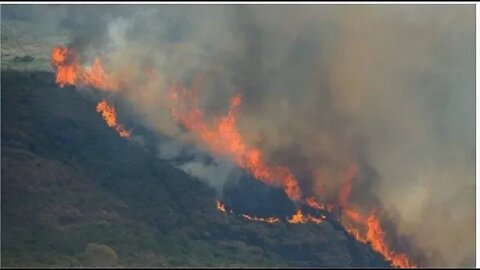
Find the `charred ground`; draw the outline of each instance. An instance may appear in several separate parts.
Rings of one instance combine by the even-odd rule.
[[[211,188],[161,159],[148,147],[120,138],[115,131],[107,127],[95,110],[95,102],[92,97],[70,89],[60,89],[54,83],[53,74],[48,72],[1,71],[2,181],[1,199],[2,215],[2,266],[205,266],[308,266],[312,267],[347,266],[387,266],[381,256],[375,253],[367,246],[359,243],[327,221],[321,224],[269,224],[252,222],[215,210],[216,194]],[[276,190],[247,179],[240,185],[253,195],[252,202],[266,200],[259,195],[270,194],[272,199],[288,204]],[[231,197],[226,191],[226,200],[242,211],[242,197],[231,190]],[[137,126],[136,131],[143,133],[146,138],[162,139]],[[243,205],[245,211],[252,209],[253,205]],[[267,208],[259,211],[271,211]]]

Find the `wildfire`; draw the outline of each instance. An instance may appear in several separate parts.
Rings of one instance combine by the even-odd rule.
[[[300,209],[290,218],[288,216],[285,220],[289,223],[295,224],[299,223],[304,224],[309,222],[319,224],[323,222],[326,216],[315,217],[311,215],[304,215]],[[263,222],[272,224],[280,222],[280,218],[276,217],[259,217],[253,216],[246,214],[240,214],[241,217],[250,221]],[[216,203],[216,209],[221,212],[226,212],[225,206],[226,205],[217,200]],[[231,210],[230,213],[234,213]]]
[[[212,127],[207,126],[202,112],[196,105],[196,91],[189,93],[184,88],[175,88],[171,94],[172,99],[178,103],[172,110],[172,117],[181,123],[185,128],[193,133],[199,141],[215,154],[230,156],[238,166],[249,171],[257,179],[271,185],[282,186],[289,198],[295,201],[301,201],[302,195],[297,180],[289,168],[279,166],[275,167],[267,165],[263,158],[260,149],[247,146],[237,128],[238,109],[242,101],[241,96],[235,95],[230,102],[230,108],[227,115],[217,120]],[[384,239],[384,232],[376,216],[370,216],[366,219],[348,207],[348,198],[351,192],[354,180],[358,172],[357,164],[352,164],[347,170],[345,182],[341,187],[339,193],[339,205],[345,208],[348,215],[361,226],[366,226],[367,235],[363,237],[360,232],[352,227],[348,227],[347,231],[351,233],[358,241],[370,244],[374,250],[382,254],[393,266],[402,267],[414,267],[405,254],[397,253],[390,249]],[[325,217],[319,218],[303,214],[299,209],[291,218],[287,218],[287,222],[304,224],[308,222],[321,223]],[[305,204],[315,209],[332,211],[333,205],[329,204],[325,206],[311,197],[305,200]],[[244,214],[243,217],[249,220],[273,223],[279,218],[257,218]]]
[[[397,253],[390,249],[388,245],[385,242],[385,233],[381,226],[377,216],[372,212],[369,216],[367,220],[368,225],[367,238],[371,243],[373,249],[380,253],[384,255],[387,260],[391,261],[392,265],[403,268],[410,268],[417,267],[411,263],[406,255],[401,253]]]
[[[364,244],[368,244],[367,243],[366,239],[363,238],[358,230],[351,225],[349,225],[344,229],[358,241]]]
[[[89,67],[83,67],[79,62],[75,51],[76,50],[61,46],[57,46],[52,49],[51,59],[51,63],[56,73],[56,83],[61,87],[70,85],[81,86],[89,86],[104,90],[112,90],[118,88],[118,84],[109,76],[105,72],[99,58],[95,58],[93,64]],[[114,107],[110,105],[104,99],[96,105],[96,111],[101,114],[108,126],[115,129],[121,137],[130,138],[130,132],[125,129],[123,125],[117,122],[116,112]]]
[[[338,201],[339,205],[345,208],[344,212],[347,217],[356,224],[356,226],[361,228],[358,229],[350,223],[345,227],[347,232],[353,236],[358,241],[369,245],[376,251],[383,255],[386,260],[390,262],[393,266],[403,268],[413,268],[417,266],[411,262],[405,254],[396,252],[389,247],[385,240],[385,233],[375,212],[376,211],[371,211],[367,217],[363,216],[358,210],[349,205],[348,201],[355,178],[358,172],[358,166],[352,163],[347,170],[345,181],[340,188],[338,196]]]
[[[72,51],[71,51],[64,47],[55,47],[52,51],[51,59],[51,63],[54,68],[56,72],[56,82],[60,87],[64,87],[66,85],[75,85],[77,81],[77,70],[79,65],[76,60],[76,54]]]
[[[346,226],[347,232],[353,236],[357,241],[370,244],[373,250],[383,255],[385,259],[391,263],[393,267],[406,268],[416,268],[417,266],[410,260],[406,254],[400,253],[393,250],[389,247],[385,240],[385,233],[375,212],[376,211],[371,211],[367,217],[363,216],[357,211],[351,208],[345,210],[346,215],[360,227],[364,233],[362,233],[351,225]]]
[[[225,207],[225,205],[219,201],[217,199],[216,204],[217,211],[218,210],[222,212],[226,212]]]
[[[242,102],[242,96],[236,95],[231,99],[229,111],[226,116],[216,119],[212,125],[208,125],[204,118],[204,114],[197,104],[197,88],[189,91],[181,87],[174,87],[170,97],[175,102],[171,110],[172,117],[190,131],[201,144],[217,155],[228,156],[240,167],[248,171],[257,179],[271,185],[282,187],[292,201],[301,202],[315,209],[332,211],[334,205],[330,203],[324,205],[312,197],[304,199],[297,180],[290,169],[284,166],[272,166],[267,163],[261,150],[246,144],[237,127],[238,112]],[[395,251],[385,242],[385,233],[374,210],[366,216],[362,215],[357,209],[349,205],[348,201],[358,169],[357,165],[353,163],[347,170],[345,180],[339,190],[337,203],[344,209],[344,213],[352,223],[343,224],[347,232],[353,236],[358,242],[368,244],[394,266],[404,268],[413,268],[417,266],[404,254]],[[118,90],[119,84],[115,76],[106,72],[100,59],[96,57],[90,66],[81,66],[76,50],[62,46],[53,48],[51,56],[51,64],[55,71],[55,81],[61,88],[69,85],[94,87],[101,90]],[[117,121],[116,109],[104,99],[97,104],[96,109],[101,115],[109,127],[115,129],[121,137],[130,138],[130,131]],[[304,224],[309,222],[319,224],[325,220],[324,216],[316,217],[303,213],[299,208],[291,217],[287,217],[284,221],[294,224]],[[248,220],[273,224],[282,220],[277,217],[258,217],[242,214],[241,217]],[[217,200],[216,205],[217,210],[226,213],[225,205]],[[232,209],[228,212],[233,214]]]
[[[240,216],[248,220],[253,221],[269,223],[271,223],[271,224],[279,222],[279,218],[275,217],[264,217],[266,218],[252,216],[245,214],[240,215]],[[226,213],[226,209],[225,204],[221,202],[218,200],[216,200],[216,209],[221,212]],[[233,211],[232,210],[228,211],[232,214],[233,214]]]
[[[259,217],[251,216],[244,214],[242,214],[242,217],[248,220],[262,222],[264,222],[272,224],[276,223],[280,221],[279,218],[275,217],[269,217],[263,218]]]
[[[232,98],[227,116],[221,118],[216,121],[213,127],[209,127],[204,120],[203,113],[197,106],[195,92],[189,94],[185,89],[177,88],[172,91],[171,96],[178,104],[172,108],[172,117],[183,125],[187,129],[191,131],[202,144],[208,147],[210,151],[217,154],[230,156],[235,163],[240,167],[250,172],[257,179],[271,185],[282,186],[289,198],[295,201],[299,201],[302,196],[298,182],[292,173],[289,168],[279,166],[275,167],[267,165],[262,156],[262,152],[257,148],[247,146],[237,129],[237,123],[238,109],[242,101],[241,96],[237,95]],[[189,104],[191,108],[182,105]]]
[[[56,83],[61,87],[70,85],[81,86],[88,86],[97,88],[103,90],[113,90],[118,88],[118,84],[111,76],[107,75],[99,58],[95,58],[93,64],[89,67],[83,67],[78,60],[77,54],[74,49],[61,46],[58,46],[53,48],[51,56],[51,63],[56,73]]]
[[[108,126],[116,130],[120,136],[126,138],[130,138],[130,132],[125,129],[123,125],[118,123],[116,115],[116,111],[114,107],[108,104],[104,98],[103,100],[98,103],[96,107],[96,111],[101,114]]]
[[[391,263],[393,267],[408,268],[416,268],[415,264],[411,262],[405,254],[397,252],[391,249],[385,240],[385,233],[376,214],[375,210],[371,211],[369,215],[365,217],[356,209],[349,204],[348,201],[354,181],[358,173],[358,167],[356,164],[352,163],[347,170],[346,176],[344,181],[340,188],[338,195],[338,204],[344,208],[344,213],[356,226],[350,224],[344,225],[346,231],[358,241],[365,244],[370,244],[373,250],[383,255],[385,259]]]
[[[325,218],[324,216],[319,217],[321,218],[314,217],[310,215],[304,215],[300,209],[298,209],[296,213],[290,218],[287,218],[287,222],[296,224],[297,223],[306,224],[304,223],[310,222],[318,224],[322,223]]]
[[[315,209],[321,210],[325,210],[325,206],[317,201],[314,197],[310,197],[305,200],[306,205],[307,205]]]

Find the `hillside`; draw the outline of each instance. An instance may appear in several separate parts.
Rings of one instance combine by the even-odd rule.
[[[315,266],[385,266],[383,259],[368,247],[356,242],[341,230],[337,230],[328,221],[321,224],[271,224],[252,222],[215,210],[216,194],[211,188],[158,158],[154,151],[137,143],[120,138],[115,131],[107,127],[95,110],[95,102],[90,97],[72,89],[60,89],[54,84],[52,72],[31,72],[1,71],[2,91],[2,266],[147,266]]]

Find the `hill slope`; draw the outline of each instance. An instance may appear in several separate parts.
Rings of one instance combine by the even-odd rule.
[[[2,187],[1,191],[2,223],[2,266],[95,266],[108,265],[131,266],[345,266],[387,266],[382,258],[368,247],[356,242],[342,231],[334,229],[327,221],[321,224],[268,224],[252,222],[219,212],[214,207],[216,198],[214,191],[204,184],[158,158],[154,152],[134,142],[120,138],[115,131],[107,127],[95,110],[95,102],[73,89],[61,89],[55,86],[52,73],[45,72],[29,72],[1,71],[2,93],[2,150]]]

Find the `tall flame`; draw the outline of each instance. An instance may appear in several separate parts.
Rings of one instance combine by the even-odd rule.
[[[204,120],[203,113],[196,105],[196,97],[183,89],[176,88],[172,91],[171,96],[178,104],[172,108],[172,117],[181,123],[184,127],[192,132],[201,143],[209,148],[212,153],[229,156],[240,167],[247,170],[257,179],[272,185],[283,187],[288,197],[294,201],[299,201],[302,196],[298,182],[288,167],[276,166],[268,166],[263,159],[261,150],[257,148],[247,146],[244,141],[237,128],[237,123],[238,109],[242,101],[241,96],[237,95],[232,98],[228,115],[217,120],[213,127],[209,127]],[[187,108],[189,107],[180,105],[190,104],[192,108]]]
[[[282,186],[290,199],[298,202],[303,198],[296,178],[288,167],[276,166],[268,166],[263,159],[261,149],[247,146],[237,128],[238,109],[242,101],[241,96],[237,95],[231,99],[230,108],[227,115],[217,120],[212,127],[207,126],[202,112],[196,105],[196,91],[189,93],[183,88],[175,88],[171,93],[172,99],[178,103],[171,109],[172,117],[181,123],[185,128],[193,133],[199,141],[215,154],[230,156],[238,166],[249,171],[257,179],[271,185]],[[370,216],[366,219],[352,209],[346,208],[348,215],[357,222],[367,220],[367,222],[360,222],[359,225],[366,227],[367,235],[363,236],[359,231],[350,226],[346,229],[358,240],[364,243],[370,243],[373,249],[383,255],[393,266],[402,267],[415,267],[405,254],[395,252],[389,248],[384,239],[384,232],[376,216]],[[353,182],[358,172],[357,164],[352,164],[347,170],[345,182],[340,189],[338,201],[341,207],[348,207],[348,198],[351,192]],[[287,218],[288,223],[321,223],[324,218],[317,218],[310,215],[304,215],[299,209],[291,218]],[[326,208],[312,197],[306,199],[304,203],[314,208],[322,210]],[[265,221],[265,218],[256,218],[243,214],[244,218],[257,221]],[[327,205],[327,209],[331,212],[333,205]]]
[[[107,103],[105,99],[104,99],[98,103],[96,107],[96,111],[101,114],[108,126],[116,130],[120,136],[126,138],[130,138],[130,132],[125,129],[123,125],[118,123],[116,113],[115,107],[112,106]]]
[[[385,240],[385,233],[374,210],[366,217],[362,215],[359,211],[350,205],[348,201],[354,181],[358,173],[358,166],[355,164],[351,164],[347,170],[346,176],[344,181],[340,188],[338,196],[338,203],[344,210],[345,215],[358,227],[356,227],[351,224],[345,226],[347,232],[351,235],[358,241],[370,245],[374,251],[378,252],[383,255],[386,260],[390,262],[393,266],[403,268],[416,268],[415,264],[411,262],[405,254],[397,252],[391,249]]]
[[[74,49],[61,46],[58,46],[53,48],[51,56],[51,63],[56,73],[56,83],[61,87],[70,85],[81,86],[88,86],[97,88],[103,90],[113,90],[118,88],[118,83],[109,75],[105,71],[99,58],[96,57],[92,65],[88,67],[84,67],[79,63],[77,55]]]
[[[326,216],[315,217],[311,215],[304,215],[300,209],[295,212],[292,216],[285,219],[286,222],[294,224],[303,224],[311,222],[312,223],[319,224],[323,222]],[[273,224],[279,222],[280,222],[280,218],[272,216],[273,217],[258,217],[246,214],[242,214],[239,216],[250,221],[262,222],[267,223]],[[216,209],[221,212],[226,212],[225,204],[217,200],[216,203]],[[234,213],[231,210],[230,213]]]
[[[376,211],[371,211],[369,215],[365,217],[356,210],[352,208],[346,208],[345,213],[355,224],[361,228],[361,231],[350,224],[346,226],[346,230],[358,241],[363,243],[370,244],[373,250],[382,254],[384,258],[392,264],[392,266],[402,268],[415,268],[418,266],[410,260],[406,254],[395,251],[389,247],[385,240],[385,233],[375,212]]]
[[[73,51],[68,49],[60,46],[53,48],[51,56],[51,63],[54,68],[56,72],[56,83],[61,87],[68,85],[75,85],[77,81],[77,75],[78,71],[77,70],[79,66],[76,59],[76,55]]]

